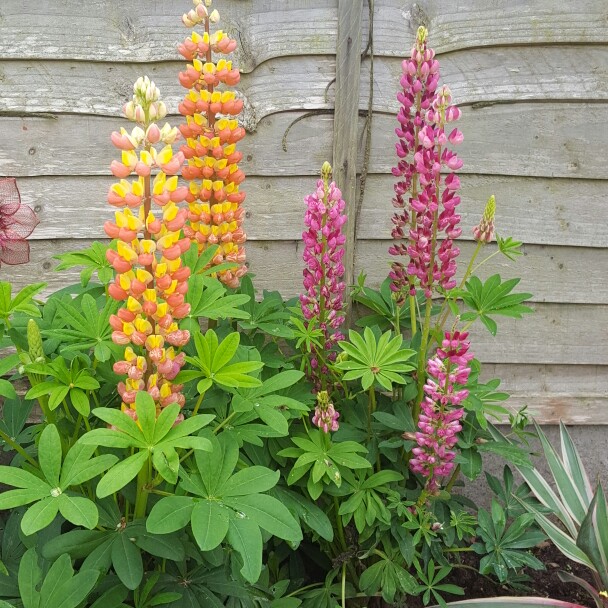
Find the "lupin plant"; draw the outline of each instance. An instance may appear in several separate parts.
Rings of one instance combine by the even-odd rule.
[[[224,57],[214,62],[213,55],[229,55],[236,49],[237,43],[221,30],[211,32],[211,28],[220,18],[217,10],[208,11],[211,1],[194,0],[195,7],[182,17],[184,25],[190,28],[201,25],[205,28],[201,35],[195,29],[179,48],[180,53],[189,63],[179,77],[181,85],[190,90],[178,108],[187,119],[179,128],[186,141],[181,149],[187,160],[181,175],[191,183],[186,198],[189,204],[188,220],[183,232],[204,251],[209,245],[219,245],[211,261],[215,267],[227,261],[234,264],[232,268],[220,270],[218,274],[221,281],[229,287],[238,287],[240,278],[246,273],[244,243],[246,239],[242,226],[245,211],[242,205],[246,195],[238,188],[245,176],[238,166],[243,154],[236,149],[236,144],[246,135],[236,118],[243,109],[243,100],[237,98],[235,91],[228,89],[217,90],[219,85],[234,86],[240,81],[240,72]]]
[[[190,240],[181,235],[189,211],[176,205],[185,199],[187,188],[178,185],[178,174],[184,161],[183,153],[174,154],[171,145],[177,139],[178,131],[167,123],[161,128],[156,124],[166,116],[166,109],[155,84],[146,77],[135,82],[133,99],[122,108],[126,117],[137,124],[130,133],[124,129],[111,135],[112,143],[123,152],[121,161],[112,161],[111,172],[122,180],[110,187],[108,198],[109,204],[120,209],[115,212],[115,222],[107,221],[103,228],[109,237],[117,240],[117,249],[107,249],[107,257],[117,274],[108,289],[109,296],[124,303],[110,318],[113,342],[125,347],[124,358],[114,363],[114,372],[127,378],[118,385],[123,411],[137,420],[134,404],[139,391],[146,391],[153,397],[158,413],[169,404],[176,403],[182,408],[185,402],[180,385],[173,382],[184,363],[184,353],[177,351],[188,343],[191,334],[179,328],[179,321],[190,313],[190,305],[185,301],[191,269],[182,263],[182,256],[190,248]],[[134,172],[131,182],[125,180]]]
[[[315,192],[305,197],[306,210],[304,218],[306,229],[302,234],[304,249],[302,257],[305,264],[303,284],[305,292],[300,295],[301,308],[308,329],[318,328],[322,334],[320,348],[313,348],[309,362],[309,375],[313,380],[317,389],[325,389],[329,372],[328,364],[336,360],[337,352],[334,345],[344,338],[341,328],[345,319],[343,296],[346,286],[343,280],[345,270],[343,263],[345,236],[342,230],[347,218],[344,212],[345,204],[340,191],[332,180],[332,169],[329,163],[325,162],[321,170],[321,178],[317,182],[317,188]]]

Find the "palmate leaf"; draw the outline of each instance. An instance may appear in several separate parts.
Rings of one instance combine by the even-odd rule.
[[[34,296],[46,287],[46,283],[36,283],[28,285],[16,294],[14,298],[12,296],[12,285],[8,282],[0,281],[0,318],[6,321],[16,312],[20,312],[33,317],[41,317],[40,308],[33,302]]]
[[[386,332],[378,338],[369,327],[365,327],[363,336],[353,330],[349,331],[349,342],[342,341],[338,344],[349,358],[340,362],[335,366],[345,371],[344,380],[350,380],[361,379],[362,389],[367,391],[376,381],[387,390],[391,390],[393,383],[404,384],[408,381],[400,375],[414,369],[414,365],[407,362],[416,354],[414,350],[402,348],[404,339],[399,335],[391,338],[391,331]]]
[[[278,481],[279,473],[258,465],[235,471],[239,455],[238,443],[231,433],[222,433],[218,437],[208,434],[213,450],[209,453],[195,452],[195,462],[198,470],[190,473],[180,470],[180,486],[183,491],[194,496],[172,496],[163,498],[154,505],[146,523],[148,531],[157,534],[163,534],[181,529],[190,522],[195,540],[202,551],[209,551],[217,547],[225,539],[239,554],[243,563],[241,571],[244,577],[252,583],[260,577],[262,562],[262,540],[261,529],[289,541],[299,542],[302,537],[300,527],[285,505],[272,496],[261,493],[273,488]]]
[[[188,328],[194,333],[199,327],[198,318],[219,319],[231,318],[244,319],[249,319],[249,313],[242,309],[240,307],[249,301],[250,297],[245,294],[238,294],[226,295],[226,289],[219,280],[209,277],[204,277],[200,275],[195,275],[190,279],[189,288],[186,300],[191,306],[191,310],[188,316],[189,322],[193,327]]]
[[[471,277],[465,284],[465,289],[458,291],[458,295],[472,311],[461,315],[461,321],[472,321],[479,318],[493,335],[496,335],[497,326],[493,316],[500,315],[520,319],[524,314],[534,312],[531,308],[522,303],[532,298],[532,294],[526,293],[511,293],[521,279],[511,279],[503,282],[499,274],[495,274],[488,278],[484,284],[477,276]]]
[[[111,281],[113,276],[113,269],[106,257],[107,245],[100,242],[93,242],[88,248],[80,251],[64,253],[52,256],[60,261],[56,268],[57,272],[79,266],[85,266],[81,273],[81,284],[83,288],[87,286],[94,272],[97,272],[100,283],[105,285]]]
[[[197,370],[185,370],[176,377],[175,381],[179,383],[185,383],[195,380],[199,381],[197,388],[200,394],[206,392],[214,383],[226,387],[254,387],[262,384],[258,378],[248,375],[264,366],[260,360],[241,361],[233,362],[239,355],[240,334],[236,332],[229,334],[220,342],[216,333],[212,330],[208,330],[203,337],[201,333],[194,334],[194,340],[197,357],[186,357],[186,361]]]
[[[42,331],[43,335],[59,339],[68,344],[71,350],[82,350],[86,351],[93,349],[96,358],[100,361],[106,361],[117,348],[111,339],[112,329],[109,323],[110,316],[115,313],[118,308],[119,303],[109,298],[101,311],[100,311],[94,298],[90,294],[86,293],[72,302],[64,302],[62,306],[58,308],[58,314],[61,320],[65,323],[66,327],[62,329],[48,329]]]

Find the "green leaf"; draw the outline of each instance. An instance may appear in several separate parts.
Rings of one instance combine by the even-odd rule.
[[[90,410],[90,404],[89,399],[84,391],[78,388],[74,388],[69,391],[69,396],[73,406],[78,413],[85,417],[88,417]]]
[[[42,579],[42,571],[38,564],[38,556],[34,547],[26,551],[20,561],[18,575],[18,584],[20,596],[25,608],[40,608],[40,596],[37,590],[38,585]]]
[[[223,486],[233,472],[239,457],[239,446],[232,434],[222,433],[216,437],[211,434],[211,439],[213,448],[210,453],[195,452],[195,460],[202,479],[210,495],[215,495],[218,489]]]
[[[41,434],[38,447],[40,466],[42,471],[50,485],[54,487],[59,486],[59,478],[61,467],[62,450],[60,437],[55,424],[48,424]]]
[[[249,518],[242,518],[237,515],[230,517],[230,523],[227,536],[227,539],[230,544],[239,554],[243,562],[243,566],[240,571],[244,578],[251,583],[255,583],[258,579],[261,573],[262,565],[262,550],[263,546],[260,528]]]
[[[52,606],[58,608],[75,608],[80,605],[96,585],[99,574],[97,571],[88,570],[84,570],[66,580],[60,579],[60,583],[46,596],[41,593],[41,600],[45,606]]]
[[[482,459],[476,448],[468,448],[466,449],[462,449],[455,459],[458,464],[460,464],[462,472],[468,479],[475,480],[480,475],[482,468]]]
[[[585,517],[582,521],[576,541],[576,545],[583,550],[593,564],[602,582],[604,588],[608,588],[608,564],[605,560],[603,553],[603,548],[598,541],[598,532],[597,527],[600,526],[605,528],[608,524],[605,520],[602,522],[598,522],[597,514],[598,494],[601,490],[601,486],[598,486]]]
[[[50,496],[42,500],[29,507],[22,519],[21,528],[25,535],[29,536],[43,529],[52,523],[56,516],[59,508],[58,501],[54,498]]]
[[[7,510],[22,506],[44,498],[50,494],[50,487],[47,486],[45,489],[18,489],[4,492],[0,494],[0,510]]]
[[[279,501],[275,498],[271,496],[263,494],[253,494],[246,496],[242,496],[231,498],[225,498],[225,503],[231,506],[238,512],[243,513],[260,527],[274,535],[285,540],[296,542],[302,541],[302,535],[300,527],[287,508]]]
[[[184,496],[173,496],[163,498],[153,506],[146,522],[146,526],[148,531],[155,534],[167,534],[184,528],[190,521],[194,503],[192,498]]]
[[[227,497],[234,496],[241,496],[249,494],[264,492],[274,487],[277,483],[280,477],[280,472],[271,470],[265,467],[259,466],[252,466],[239,471],[229,478],[227,482],[218,491],[223,496]]]
[[[0,466],[0,482],[14,487],[40,491],[49,493],[50,487],[47,483],[25,470],[10,466]]]
[[[191,520],[192,532],[197,543],[202,551],[210,551],[216,548],[226,536],[229,528],[229,510],[215,501],[203,500],[197,502],[192,512]]]
[[[98,498],[103,498],[118,491],[128,484],[131,480],[135,478],[146,462],[148,457],[148,451],[140,451],[115,465],[109,470],[105,474],[98,484],[96,490]]]
[[[146,391],[138,391],[136,395],[135,404],[135,408],[139,424],[143,435],[147,443],[150,445],[153,439],[156,419],[156,405],[150,394]]]
[[[164,449],[156,449],[153,454],[152,461],[155,469],[156,469],[163,479],[172,484],[177,483],[179,467],[180,463],[178,454],[171,446]]]
[[[87,498],[67,495],[63,494],[58,497],[59,510],[62,516],[68,521],[76,525],[89,529],[94,529],[98,522],[98,512],[96,504]]]
[[[133,590],[139,586],[143,577],[143,564],[140,551],[125,532],[118,534],[117,538],[112,545],[111,557],[115,572],[120,580],[128,589]]]

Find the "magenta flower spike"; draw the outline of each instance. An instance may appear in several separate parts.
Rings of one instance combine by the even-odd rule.
[[[454,468],[455,453],[453,449],[458,441],[458,434],[462,428],[460,423],[464,410],[460,406],[469,394],[467,389],[461,388],[467,383],[470,372],[469,364],[474,355],[469,352],[468,332],[446,332],[441,346],[427,364],[428,379],[424,387],[425,397],[421,405],[421,411],[418,421],[419,432],[414,433],[418,446],[412,449],[414,457],[408,462],[413,472],[420,474],[427,478],[426,489],[431,493],[436,493],[440,486],[440,479],[450,474]]]
[[[392,236],[397,242],[388,249],[391,255],[409,257],[408,263],[393,261],[390,273],[392,291],[396,293],[399,302],[403,302],[406,294],[415,295],[417,283],[424,291],[426,296],[430,298],[436,285],[447,290],[455,286],[456,258],[460,251],[452,242],[461,234],[460,217],[455,211],[461,199],[456,193],[460,187],[459,178],[453,172],[462,167],[462,161],[446,146],[462,143],[463,135],[457,128],[447,134],[446,125],[460,117],[460,110],[451,103],[451,93],[447,87],[438,88],[440,73],[434,51],[426,46],[427,29],[420,26],[410,59],[403,62],[403,75],[400,82],[403,90],[396,95],[401,105],[397,118],[400,125],[395,131],[399,139],[396,150],[399,161],[392,171],[399,180],[394,187],[393,205],[397,210],[393,217]]]
[[[334,432],[339,429],[339,425],[338,420],[340,416],[339,412],[336,411],[334,405],[329,399],[328,391],[319,391],[317,394],[317,403],[315,407],[312,423],[325,433]]]
[[[314,319],[324,336],[324,352],[321,358],[325,361],[335,361],[336,354],[332,347],[345,336],[339,331],[345,319],[343,297],[346,286],[342,278],[345,271],[343,263],[345,235],[341,232],[347,218],[344,212],[345,204],[340,191],[331,179],[331,166],[326,161],[322,168],[322,179],[318,180],[316,191],[304,199],[307,206],[304,221],[307,228],[302,235],[304,243],[303,259],[306,265],[303,274],[304,293],[300,295],[301,308],[306,321],[310,323]],[[320,377],[326,376],[329,371],[326,365],[315,353],[311,359],[312,375],[318,390],[321,386]]]
[[[39,223],[39,219],[30,207],[21,203],[21,199],[15,178],[0,178],[0,262],[11,265],[25,264],[29,262],[30,252],[30,246],[26,239],[30,236],[35,228]]]

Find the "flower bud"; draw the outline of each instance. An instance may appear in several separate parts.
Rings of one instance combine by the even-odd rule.
[[[220,17],[219,12],[215,9],[214,9],[209,16],[209,21],[214,24],[218,23],[220,19]]]
[[[39,327],[34,319],[29,319],[27,326],[27,338],[29,354],[32,360],[36,361],[40,359],[45,360],[44,355],[42,339]]]
[[[473,229],[474,239],[479,242],[484,243],[488,243],[492,240],[494,231],[494,220],[496,208],[495,198],[493,194],[488,200],[482,217],[478,226]]]

